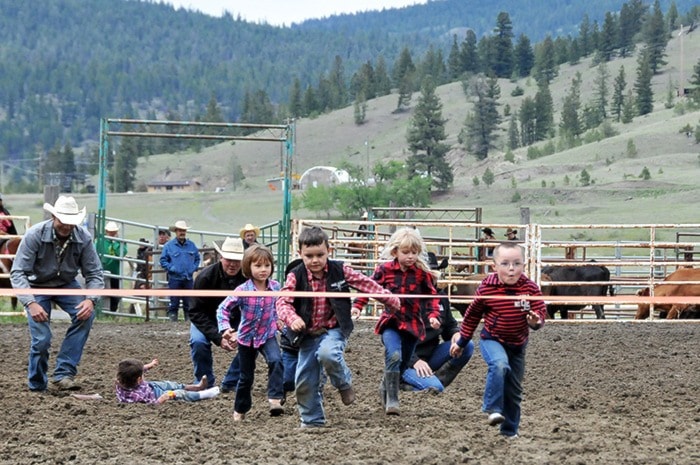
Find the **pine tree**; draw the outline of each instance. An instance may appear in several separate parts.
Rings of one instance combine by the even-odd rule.
[[[456,34],[453,36],[453,40],[448,57],[448,61],[447,66],[449,79],[453,81],[457,79],[461,76],[462,72],[462,64],[459,47]]]
[[[381,55],[377,58],[377,63],[375,67],[375,85],[377,96],[383,96],[391,94],[391,80],[388,73],[385,58]]]
[[[536,115],[535,116],[535,138],[537,141],[544,140],[550,137],[553,130],[554,122],[553,111],[553,101],[548,82],[546,79],[538,82],[538,90],[534,98]]]
[[[620,122],[621,120],[624,102],[624,93],[626,86],[626,82],[624,66],[620,66],[619,72],[616,78],[615,77],[611,107],[611,113],[615,121]]]
[[[427,77],[423,83],[420,96],[414,112],[408,132],[407,141],[412,154],[407,161],[407,168],[413,176],[420,176],[425,173],[432,178],[433,186],[440,191],[448,190],[453,182],[453,172],[445,158],[449,146],[443,142],[446,138],[445,127],[446,120],[442,116],[442,104],[435,92],[435,84],[431,77]]]
[[[398,88],[403,84],[411,82],[416,69],[415,65],[412,59],[411,54],[407,47],[404,47],[393,67],[392,76],[393,81]],[[414,90],[411,84],[410,93]]]
[[[696,64],[695,63],[694,69],[694,73],[691,78],[690,83],[693,88],[690,98],[697,104],[700,105],[700,58]]]
[[[510,77],[513,69],[513,46],[512,42],[513,36],[512,28],[513,30],[512,22],[507,12],[500,12],[497,17],[497,23],[494,32],[494,36],[495,55],[493,65],[493,71],[497,77]]]
[[[555,60],[556,56],[554,48],[554,43],[551,37],[548,35],[535,49],[535,56],[534,75],[538,82],[539,80],[546,79],[549,83],[558,73],[558,68]]]
[[[299,78],[295,78],[293,82],[292,89],[290,90],[289,105],[289,115],[293,118],[299,118],[302,114],[302,99],[301,84]]]
[[[670,32],[674,31],[678,26],[679,15],[676,3],[675,1],[671,1],[671,3],[667,12],[666,18],[667,30]]]
[[[501,119],[497,109],[500,90],[496,77],[488,79],[483,75],[477,75],[470,80],[467,86],[466,92],[469,100],[473,102],[474,108],[473,113],[469,114],[465,122],[464,127],[467,148],[480,160],[487,158],[489,150],[494,147],[494,139],[493,134],[497,129]]]
[[[652,71],[652,74],[656,74],[666,63],[664,59],[666,46],[668,42],[668,34],[661,9],[659,0],[655,0],[653,10],[646,23],[644,34],[648,56],[649,65]]]
[[[594,82],[595,86],[594,91],[594,108],[601,121],[607,118],[608,92],[609,94],[608,86],[609,72],[606,63],[602,61],[597,68],[597,73]]]
[[[412,76],[406,75],[399,83],[398,96],[397,107],[395,111],[398,112],[404,111],[410,106],[410,102],[412,97]]]
[[[581,49],[581,53],[583,57],[588,56],[594,49],[591,43],[590,32],[590,20],[587,14],[585,13],[579,26],[579,36],[578,34]]]
[[[519,77],[524,77],[529,76],[531,71],[534,66],[534,53],[529,38],[524,34],[520,34],[517,44],[514,50],[514,61],[515,71]]]
[[[514,150],[520,147],[520,134],[518,128],[516,115],[512,114],[510,118],[508,132],[508,147],[510,150]]]
[[[460,47],[460,54],[462,70],[463,73],[476,73],[480,70],[478,57],[477,44],[478,40],[476,35],[472,29],[467,30],[465,38]]]
[[[615,17],[610,11],[606,12],[601,35],[601,40],[599,46],[599,50],[601,59],[606,62],[611,60],[614,56],[614,51],[617,47],[617,43],[619,28]]]
[[[633,121],[634,116],[636,116],[636,104],[633,91],[632,89],[628,89],[627,95],[625,97],[623,106],[622,119],[621,118],[622,123],[627,124]]]
[[[536,142],[536,105],[533,99],[529,97],[525,97],[522,102],[519,113],[520,127],[520,132],[523,146],[528,146]]]
[[[564,98],[561,113],[560,129],[562,136],[568,140],[571,144],[575,139],[579,138],[583,131],[582,124],[580,117],[580,111],[581,103],[580,98],[581,76],[578,72],[573,79],[568,93]]]
[[[650,62],[651,50],[647,46],[640,55],[638,60],[637,77],[634,87],[636,96],[635,100],[636,102],[637,114],[641,116],[649,113],[653,111],[653,93],[651,83],[653,74]]]

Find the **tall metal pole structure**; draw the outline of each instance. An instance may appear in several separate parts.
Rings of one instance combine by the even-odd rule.
[[[295,124],[293,120],[287,126],[286,133],[284,167],[284,172],[283,189],[284,193],[283,204],[283,214],[279,232],[278,262],[277,271],[277,275],[278,281],[283,282],[285,277],[284,273],[284,269],[289,262],[291,250],[291,214],[293,179],[293,163],[295,135]]]

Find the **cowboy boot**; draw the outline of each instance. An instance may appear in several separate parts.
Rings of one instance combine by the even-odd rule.
[[[399,392],[400,372],[385,372],[385,384],[386,394],[385,413],[388,415],[400,415],[399,406]]]
[[[434,373],[443,386],[443,387],[447,387],[455,378],[461,370],[459,367],[455,366],[449,361],[447,361]]]

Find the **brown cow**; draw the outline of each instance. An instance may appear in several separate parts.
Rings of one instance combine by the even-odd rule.
[[[654,294],[655,297],[682,296],[700,296],[700,269],[694,268],[680,268],[667,276],[664,281],[655,287]],[[679,318],[682,313],[692,305],[680,304],[658,304],[654,306],[662,315],[665,311],[667,314],[666,318],[671,319]],[[649,317],[650,309],[650,305],[646,303],[640,303],[634,319],[644,319]],[[671,281],[698,281],[698,284],[663,284]],[[643,296],[650,296],[650,291],[648,287],[638,291],[636,295]]]

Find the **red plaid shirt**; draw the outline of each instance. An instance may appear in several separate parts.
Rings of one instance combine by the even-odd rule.
[[[397,308],[399,307],[399,299],[390,295],[390,293],[370,278],[344,264],[343,266],[344,278],[349,286],[363,293],[380,294],[388,294],[387,298],[378,298],[378,300],[387,306]],[[337,320],[334,314],[326,296],[313,297],[313,310],[311,327],[306,330],[312,332],[325,328],[333,328],[337,326]],[[277,310],[278,316],[287,326],[291,326],[292,322],[299,318],[293,306],[294,296],[280,296],[277,301]],[[307,276],[313,292],[326,292],[326,279],[328,268],[327,264],[322,278],[316,278],[307,270]],[[287,276],[282,291],[296,291],[296,275],[291,272]]]
[[[425,299],[401,298],[401,305],[399,311],[384,310],[375,328],[375,333],[380,334],[386,328],[391,327],[411,333],[420,340],[425,339],[425,328],[422,315],[423,309],[428,313],[428,318],[440,318],[439,299]],[[372,279],[393,293],[398,294],[414,294],[437,295],[437,291],[433,282],[433,275],[415,266],[410,267],[406,271],[402,271],[397,259],[392,261],[381,264],[376,268]],[[358,298],[355,306],[362,306],[366,304],[366,299]]]

